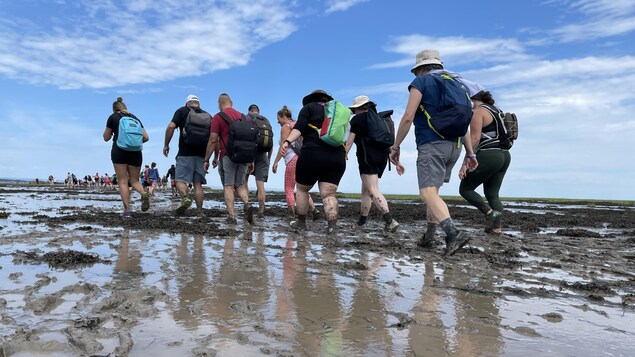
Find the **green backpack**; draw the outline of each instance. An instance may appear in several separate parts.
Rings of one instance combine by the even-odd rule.
[[[336,100],[332,100],[325,103],[322,103],[325,113],[323,122],[320,128],[310,124],[308,125],[317,131],[321,140],[332,146],[341,146],[345,144],[349,128],[349,123],[351,112],[347,106]]]

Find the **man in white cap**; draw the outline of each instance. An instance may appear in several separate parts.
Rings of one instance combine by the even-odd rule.
[[[163,153],[167,158],[170,150],[169,145],[176,128],[179,128],[179,150],[176,157],[176,167],[175,178],[177,190],[182,198],[181,204],[176,210],[176,214],[183,214],[193,203],[188,194],[188,185],[192,183],[194,190],[194,198],[198,211],[199,216],[203,216],[203,206],[204,194],[202,185],[206,184],[204,164],[204,159],[210,132],[212,116],[200,108],[199,100],[196,95],[188,95],[184,106],[176,110],[166,130]]]
[[[416,63],[411,71],[416,77],[409,86],[409,96],[407,105],[396,134],[395,143],[391,148],[390,159],[395,164],[399,162],[400,146],[414,122],[416,143],[418,152],[417,165],[417,174],[420,193],[420,197],[427,207],[427,231],[418,243],[421,247],[432,248],[436,243],[434,237],[437,225],[441,226],[446,235],[446,244],[445,255],[453,255],[471,239],[466,233],[458,230],[453,223],[447,206],[439,195],[439,189],[444,182],[449,182],[451,171],[461,153],[461,137],[455,137],[443,136],[429,126],[428,118],[433,117],[440,112],[442,93],[441,85],[445,84],[432,77],[431,72],[438,72],[443,70],[443,65],[438,51],[429,49],[419,52],[416,56]],[[467,153],[463,164],[470,170],[474,170],[478,164],[470,141],[469,132],[462,137]],[[454,76],[447,76],[444,80],[453,80]],[[471,106],[467,114],[471,119]],[[469,106],[469,98],[466,94],[467,105]]]

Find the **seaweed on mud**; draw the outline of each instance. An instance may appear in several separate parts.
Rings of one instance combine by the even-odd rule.
[[[564,228],[566,229],[559,229],[556,233],[556,235],[558,235],[570,237],[582,237],[595,238],[599,238],[603,237],[598,233],[584,229]]]
[[[33,263],[38,264],[46,261],[51,268],[69,268],[79,266],[85,266],[92,265],[96,263],[111,263],[107,260],[102,260],[98,255],[72,250],[62,250],[54,252],[50,252],[40,255],[36,251],[23,252],[25,251],[15,250],[13,260],[14,264],[25,263]]]
[[[582,291],[586,291],[591,293],[594,295],[613,296],[617,293],[611,288],[609,283],[600,281],[587,283],[583,282],[579,282],[569,283],[565,281],[561,281],[559,286],[566,288]]]

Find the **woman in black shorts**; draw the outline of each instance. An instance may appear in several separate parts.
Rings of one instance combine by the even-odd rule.
[[[327,234],[331,234],[335,232],[338,214],[338,202],[336,196],[337,188],[346,168],[345,148],[342,146],[334,147],[319,139],[318,132],[310,126],[320,128],[324,119],[324,103],[334,99],[323,90],[316,90],[303,98],[303,107],[299,112],[297,121],[293,129],[280,148],[282,157],[286,154],[287,149],[291,143],[301,136],[303,137],[303,144],[296,168],[297,198],[296,196],[297,220],[291,222],[291,226],[296,229],[306,229],[306,219],[309,203],[308,204],[309,191],[317,181],[323,203],[325,215],[328,222]]]
[[[119,123],[122,117],[131,117],[139,121],[141,125],[143,134],[143,142],[147,142],[149,138],[139,119],[131,113],[129,113],[126,106],[121,96],[113,103],[113,113],[108,119],[103,135],[104,140],[109,141],[112,137],[113,141],[111,152],[111,158],[119,183],[119,191],[124,207],[123,217],[131,217],[132,213],[129,207],[129,197],[130,193],[129,186],[131,187],[142,195],[142,211],[147,211],[149,208],[149,194],[143,192],[143,188],[139,180],[140,169],[142,162],[142,151],[129,151],[121,149],[117,144],[117,140],[119,135]]]
[[[396,231],[400,224],[394,219],[389,211],[387,201],[384,196],[379,190],[378,185],[378,179],[381,178],[388,162],[389,154],[389,147],[376,144],[372,142],[368,139],[368,111],[372,110],[376,112],[376,104],[370,100],[367,96],[358,96],[353,100],[353,104],[349,107],[355,115],[351,120],[350,125],[350,133],[346,145],[347,153],[355,142],[356,148],[356,154],[362,183],[360,215],[357,224],[360,228],[366,223],[372,204],[381,212],[385,225],[385,230],[392,232]],[[403,173],[402,166],[398,164],[397,169],[398,173]]]

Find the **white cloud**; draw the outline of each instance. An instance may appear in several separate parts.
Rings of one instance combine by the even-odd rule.
[[[340,11],[345,11],[357,4],[369,1],[370,0],[329,0],[328,2],[327,0],[327,5],[326,14],[329,14]]]
[[[434,49],[438,50],[444,63],[454,66],[469,63],[480,63],[484,64],[526,60],[530,58],[521,44],[515,39],[495,39],[460,37],[434,37],[416,34],[412,35],[395,37],[384,49],[388,52],[400,54],[403,58],[390,62],[371,65],[369,68],[376,69],[394,68],[415,65],[415,54],[424,49]]]
[[[86,1],[73,5],[79,9],[73,27],[62,29],[52,26],[31,28],[27,30],[16,21],[2,25],[3,38],[0,42],[0,72],[9,77],[23,80],[33,84],[45,84],[65,88],[101,88],[140,83],[152,83],[188,76],[197,76],[232,67],[246,65],[253,54],[263,47],[287,37],[296,29],[292,19],[291,5],[282,0],[243,0],[227,2],[206,1],[192,5],[172,0],[151,1],[137,0],[124,5],[118,5],[111,1]]]
[[[635,3],[631,0],[567,0],[563,2],[568,5],[573,9],[582,13],[588,17],[586,20],[580,23],[568,24],[553,30],[551,34],[556,36],[558,40],[563,42],[586,41],[591,39],[608,37],[628,33],[635,30]]]

